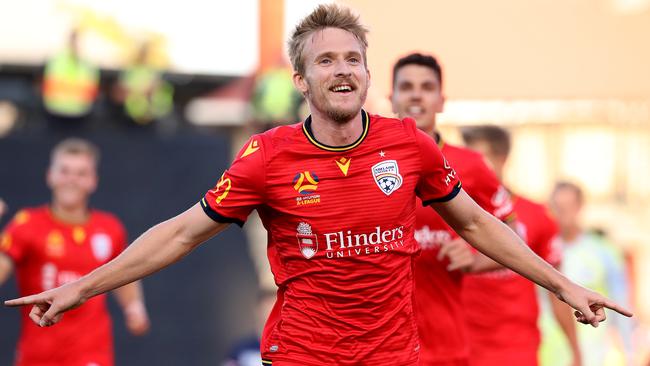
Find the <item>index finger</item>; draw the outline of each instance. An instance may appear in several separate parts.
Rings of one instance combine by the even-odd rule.
[[[632,317],[633,313],[632,312],[617,304],[610,300],[605,300],[602,302],[602,306],[615,311],[620,314],[627,317]]]
[[[22,306],[27,305],[37,304],[46,302],[44,297],[42,295],[38,294],[37,295],[33,295],[22,297],[17,299],[7,300],[4,303],[5,306],[14,307]]]

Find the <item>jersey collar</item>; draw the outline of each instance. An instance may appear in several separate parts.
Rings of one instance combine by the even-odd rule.
[[[443,139],[441,135],[438,131],[434,131],[434,140],[435,140],[437,144],[439,149],[442,150],[442,149],[445,145],[445,141]]]
[[[362,109],[362,125],[363,131],[359,138],[351,144],[343,146],[332,146],[321,143],[317,141],[313,134],[311,126],[312,121],[310,116],[304,121],[303,126],[303,131],[308,140],[314,145],[319,148],[327,151],[340,152],[346,151],[354,148],[361,144],[367,135],[369,130],[369,116],[367,112]]]

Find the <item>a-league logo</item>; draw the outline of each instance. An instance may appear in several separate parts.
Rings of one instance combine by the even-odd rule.
[[[304,222],[300,222],[297,228],[297,238],[301,254],[307,259],[311,259],[318,251],[318,244],[317,235],[313,234],[312,230],[310,225]]]
[[[375,164],[371,169],[376,183],[383,193],[389,195],[401,187],[403,179],[399,173],[399,169],[396,160],[388,160]]]

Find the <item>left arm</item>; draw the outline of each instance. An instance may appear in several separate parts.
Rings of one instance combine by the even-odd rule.
[[[133,282],[113,290],[113,292],[123,312],[125,318],[125,322],[128,329],[133,335],[139,336],[145,334],[148,330],[150,325],[148,316],[144,301],[141,284],[140,281]]]
[[[555,294],[558,298],[567,303],[576,310],[575,315],[580,322],[597,327],[598,323],[606,319],[604,308],[609,308],[627,316],[633,316],[630,312],[598,294],[575,284],[531,251],[529,247],[511,230],[505,225],[479,207],[462,189],[456,197],[446,202],[436,202],[431,205],[457,233],[478,250],[497,262],[511,269]]]

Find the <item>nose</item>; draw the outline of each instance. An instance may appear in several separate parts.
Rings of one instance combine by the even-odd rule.
[[[421,92],[419,88],[414,88],[410,91],[410,95],[409,96],[412,101],[420,101],[422,96]]]
[[[343,60],[343,61],[336,62],[336,66],[334,71],[336,77],[347,78],[351,76],[352,72],[352,71],[348,63]]]

